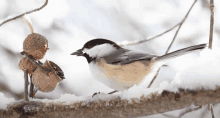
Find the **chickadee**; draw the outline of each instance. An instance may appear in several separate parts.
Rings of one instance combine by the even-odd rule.
[[[202,44],[189,47],[172,52],[161,56],[152,55],[145,53],[132,51],[121,47],[112,41],[105,39],[94,39],[89,41],[84,45],[82,49],[80,49],[70,55],[84,56],[87,59],[90,69],[91,72],[95,78],[96,79],[111,88],[120,91],[126,90],[136,84],[136,85],[144,87],[147,87],[148,81],[145,81],[153,78],[159,68],[168,60],[172,58],[180,56],[196,50],[200,50],[205,48],[207,44]]]

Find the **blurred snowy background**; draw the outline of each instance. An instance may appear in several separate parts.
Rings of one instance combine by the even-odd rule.
[[[41,62],[45,62],[45,60],[51,60],[60,66],[64,72],[66,79],[62,81],[54,91],[49,93],[37,92],[36,97],[41,98],[55,99],[60,98],[61,95],[66,93],[73,94],[77,96],[89,96],[96,92],[110,92],[113,90],[93,79],[90,73],[86,59],[82,57],[71,56],[70,54],[76,50],[82,47],[84,43],[94,38],[105,38],[120,43],[124,41],[128,41],[141,40],[152,37],[167,30],[181,21],[194,1],[195,0],[49,0],[48,6],[39,11],[28,15],[31,19],[34,28],[34,32],[45,36],[48,40],[50,49],[44,58]],[[24,84],[23,72],[18,68],[18,64],[23,55],[19,55],[22,50],[24,40],[30,32],[29,27],[20,19],[18,19],[7,23],[0,28],[0,91],[7,97],[18,100],[23,98]],[[183,25],[170,51],[172,51],[197,44],[208,43],[209,35],[210,20],[209,1],[205,0],[198,0],[187,19]],[[168,63],[168,67],[163,67],[160,72],[158,77],[151,88],[158,88],[163,81],[172,81],[176,73],[193,64],[199,53],[192,53],[172,60],[172,62]],[[0,23],[9,16],[19,14],[40,7],[46,0],[0,0]],[[141,44],[129,46],[125,46],[125,48],[159,55],[163,55],[168,47],[175,33],[176,29],[156,39]],[[219,35],[220,33],[220,7],[220,0],[215,0],[215,17],[213,41],[214,48],[220,45]]]

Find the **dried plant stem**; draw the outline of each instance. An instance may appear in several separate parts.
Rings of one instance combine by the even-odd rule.
[[[25,70],[24,73],[24,77],[25,83],[23,84],[25,84],[24,88],[25,90],[24,97],[25,101],[29,101],[28,96],[28,83],[29,85],[28,78],[28,70]]]
[[[185,20],[188,16],[190,12],[197,0],[195,0],[188,12],[182,21],[171,28],[162,33],[155,36],[151,38],[142,40],[140,41],[133,42],[123,45],[119,45],[121,46],[125,46],[138,44],[146,42],[152,40],[161,36],[169,32],[178,26],[179,26],[177,31],[173,39],[173,41],[172,41],[170,46],[169,47],[167,52],[168,52],[176,37],[179,31],[179,30],[184,22]]]
[[[43,72],[47,75],[49,75],[50,71],[48,70],[46,69],[48,68],[45,68],[40,64],[35,61],[37,60],[35,60],[31,57],[32,56],[23,51],[22,53],[21,51],[21,54],[26,56],[31,63],[43,70]]]
[[[27,55],[28,59],[29,60],[35,65],[41,69],[42,69],[45,74],[48,75],[49,75],[49,71],[41,65],[38,63],[33,59],[28,56]]]
[[[148,86],[149,89],[157,77],[161,68],[162,67],[160,67],[154,77],[151,81],[149,85]]]
[[[45,5],[43,5],[39,8],[26,12],[19,15],[15,17],[9,19],[1,23],[0,26],[1,26],[6,23],[10,21],[14,20],[23,16],[26,14],[31,14],[29,13],[35,12],[40,10],[46,6],[48,2],[48,0],[46,0],[44,4]]]
[[[169,51],[176,38],[177,35],[182,25],[188,16],[191,10],[197,1],[198,0],[195,0],[188,11],[184,18],[179,25],[179,26],[174,36],[172,41],[167,50],[165,54],[167,54]]]
[[[169,32],[175,28],[180,25],[181,22],[177,24],[171,28],[162,33],[155,36],[151,38],[142,40],[141,41],[133,42],[123,45],[119,45],[121,46],[125,46],[138,44],[146,42],[152,40],[161,36]]]
[[[108,94],[112,94],[118,92],[117,90],[113,91],[108,93]]]
[[[23,15],[23,20],[28,26],[32,34],[34,33],[34,30],[32,25]]]
[[[190,112],[198,110],[202,108],[202,106],[198,106],[198,107],[192,109],[188,109],[179,115],[179,118],[180,118],[186,114]]]
[[[34,96],[34,86],[32,78],[32,74],[30,77],[30,95],[29,95],[32,99]]]
[[[209,47],[207,48],[212,49],[213,35],[214,21],[214,9],[213,11],[214,5],[214,0],[210,0],[210,15],[211,13],[210,18],[210,28],[209,43]],[[214,105],[210,104],[207,106],[210,107],[211,113],[212,114],[212,118],[216,118],[214,116],[213,106]]]
[[[213,109],[213,105],[211,104],[210,104],[212,116],[212,118],[215,118]]]
[[[210,107],[210,111],[211,111],[212,118],[215,118],[213,108],[213,104],[209,104],[208,106]]]
[[[211,16],[210,21],[210,29],[209,42],[209,49],[212,49],[213,36],[213,32],[214,20],[214,9],[213,11],[214,5],[214,0],[210,0],[210,10],[211,14],[210,18]]]
[[[187,13],[182,21],[178,24],[179,26],[176,32],[172,41],[167,50],[165,54],[167,54],[169,51],[176,38],[177,35],[182,25],[188,16],[191,10],[197,1],[198,0],[195,0],[193,4],[191,6]],[[158,75],[160,70],[160,68],[159,68],[156,74],[149,85],[148,86],[149,89],[153,83]]]

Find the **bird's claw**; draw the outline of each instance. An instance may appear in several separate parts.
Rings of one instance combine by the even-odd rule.
[[[92,97],[92,99],[95,95],[100,94],[100,92],[97,92],[93,94]]]

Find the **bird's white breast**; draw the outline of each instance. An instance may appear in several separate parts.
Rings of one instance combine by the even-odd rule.
[[[109,87],[116,90],[122,90],[120,91],[127,89],[122,86],[125,86],[126,88],[126,85],[121,84],[121,86],[119,86],[116,84],[117,82],[113,80],[115,79],[110,79],[104,74],[104,70],[96,65],[93,61],[92,63],[89,64],[90,70],[90,71],[95,79]]]
[[[113,89],[121,91],[125,90],[131,87],[135,84],[144,88],[147,88],[148,85],[153,78],[159,68],[160,66],[161,68],[161,64],[154,64],[154,62],[150,63],[149,65],[145,63],[138,61],[129,64],[123,65],[116,65],[106,64],[105,61],[101,60],[102,61],[91,62],[90,65],[90,70],[94,77],[96,79],[107,86]]]

